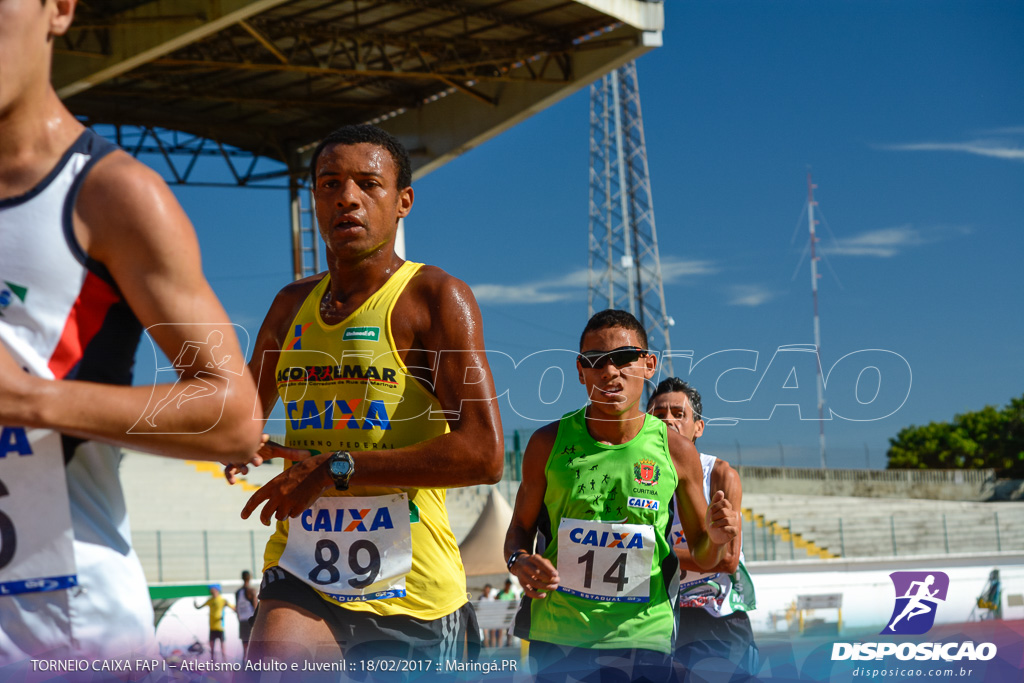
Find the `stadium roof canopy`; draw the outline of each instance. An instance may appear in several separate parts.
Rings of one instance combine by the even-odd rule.
[[[661,43],[663,8],[659,1],[629,0],[80,0],[72,30],[55,44],[53,83],[72,111],[90,123],[174,130],[286,163],[294,177],[302,167],[303,152],[329,131],[344,123],[375,122],[399,136],[410,151],[419,177]]]

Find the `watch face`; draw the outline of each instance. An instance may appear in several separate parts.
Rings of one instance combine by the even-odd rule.
[[[351,470],[351,465],[350,461],[343,459],[338,459],[331,461],[330,470],[333,476],[342,477],[347,476]]]

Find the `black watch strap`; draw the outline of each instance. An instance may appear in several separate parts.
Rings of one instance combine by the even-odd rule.
[[[517,550],[508,558],[507,565],[508,570],[511,571],[513,566],[520,557],[529,554],[528,552],[522,549]]]

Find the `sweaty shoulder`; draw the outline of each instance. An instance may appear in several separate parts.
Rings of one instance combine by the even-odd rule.
[[[429,338],[438,337],[437,341],[453,342],[454,338],[471,339],[478,336],[482,344],[481,317],[477,303],[471,289],[466,283],[435,266],[423,265],[411,280],[401,301],[403,317],[410,321],[418,336]],[[436,347],[429,344],[427,348],[456,348],[451,346]]]
[[[423,265],[411,280],[408,287],[409,291],[417,297],[430,301],[440,302],[454,293],[466,295],[475,302],[472,292],[467,284],[439,267],[430,265]]]
[[[265,332],[273,337],[278,345],[283,344],[289,327],[305,300],[321,280],[326,276],[325,272],[288,283],[277,294],[268,312],[261,332]]]
[[[95,244],[102,250],[107,242],[126,244],[125,237],[150,232],[193,232],[186,218],[183,225],[179,220],[161,220],[166,217],[176,218],[185,216],[167,185],[155,171],[118,149],[97,162],[83,182],[76,203],[76,211],[84,226],[83,248],[90,251],[87,245]]]
[[[556,442],[560,421],[549,423],[537,430],[531,437],[531,442],[536,441],[536,446],[546,452],[550,452]]]
[[[291,282],[283,286],[275,297],[274,306],[286,305],[294,303],[297,307],[305,300],[312,291],[326,276],[326,271]]]
[[[670,454],[678,469],[680,469],[680,465],[684,464],[689,467],[696,467],[699,472],[700,468],[700,456],[694,444],[674,430],[666,429],[667,441]]]

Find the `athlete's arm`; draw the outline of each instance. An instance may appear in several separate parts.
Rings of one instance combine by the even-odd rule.
[[[700,571],[710,571],[721,562],[725,548],[738,532],[729,502],[721,491],[715,492],[709,505],[704,502],[703,481],[699,455],[693,443],[672,430],[667,430],[669,451],[675,465],[679,481],[676,493],[677,510],[691,556]]]
[[[505,539],[504,556],[508,559],[515,551],[524,553],[513,565],[510,571],[518,578],[527,596],[537,599],[546,597],[546,591],[555,590],[558,585],[558,572],[552,563],[534,551],[537,521],[543,506],[546,489],[545,468],[556,438],[558,423],[552,423],[535,432],[529,442],[523,457],[522,479],[517,495],[510,525]]]
[[[504,461],[502,431],[492,375],[485,355],[480,311],[468,285],[436,268],[424,267],[412,280],[394,308],[392,321],[403,320],[410,333],[404,339],[393,324],[397,346],[410,349],[406,359],[418,353],[430,367],[430,386],[446,417],[451,432],[415,445],[387,451],[351,452],[356,467],[350,483],[361,486],[426,487],[445,488],[495,483],[501,479]],[[312,456],[300,449],[264,447],[263,454],[299,460],[252,495],[241,513],[245,519],[266,500],[260,516],[263,522],[300,515],[333,481],[326,467],[330,452]]]
[[[276,380],[277,363],[287,337],[288,328],[303,301],[322,276],[313,276],[287,285],[277,294],[266,315],[257,336],[248,366],[251,375],[256,379],[257,405],[255,418],[263,429],[279,397]],[[248,464],[256,466],[275,457],[285,457],[274,449],[279,445],[268,440],[268,435],[263,434],[257,454]],[[247,465],[227,465],[224,474],[229,484],[235,484],[237,475],[249,472]],[[308,457],[309,451],[297,451],[292,460]]]
[[[722,491],[729,502],[733,511],[741,511],[742,489],[738,473],[725,460],[717,459],[713,468],[711,476],[711,491]],[[723,572],[729,574],[735,573],[738,569],[741,544],[741,534],[728,543],[723,555],[722,560],[710,571]],[[675,549],[676,554],[680,560],[681,568],[688,571],[704,572],[693,559],[687,547]],[[741,529],[742,517],[737,513],[736,526]]]
[[[251,419],[255,396],[254,384],[246,371],[235,333],[221,305],[202,274],[197,238],[190,222],[165,184],[155,172],[118,150],[97,163],[83,183],[74,212],[74,232],[84,251],[107,268],[132,310],[169,359],[177,358],[187,342],[205,342],[213,330],[220,331],[220,343],[214,354],[209,344],[200,346],[194,363],[183,370],[179,385],[126,387],[79,381],[49,381],[22,372],[0,373],[0,423],[53,429],[73,436],[95,439],[170,456],[208,460],[245,461],[259,441],[259,426]],[[156,427],[143,419],[173,387],[176,395],[193,399],[170,402],[156,417]],[[208,362],[215,366],[228,359],[215,374],[207,369]],[[8,356],[0,365],[14,364]]]

